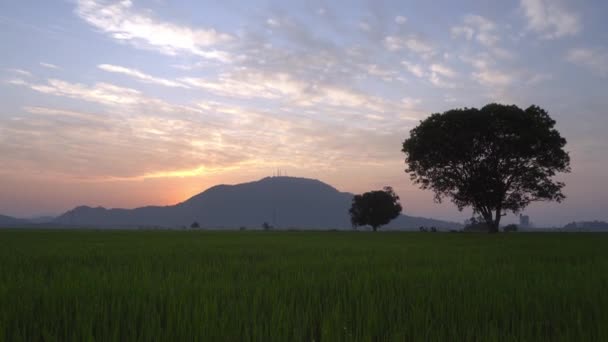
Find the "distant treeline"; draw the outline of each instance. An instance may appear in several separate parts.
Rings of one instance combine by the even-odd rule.
[[[569,230],[582,230],[580,229],[589,230],[608,230],[608,222],[603,221],[599,221],[595,220],[597,221],[587,221],[571,222],[564,226],[564,229]]]

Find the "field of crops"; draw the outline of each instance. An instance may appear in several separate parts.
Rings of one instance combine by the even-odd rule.
[[[34,231],[2,230],[0,234],[0,341],[164,340],[169,341],[203,340],[316,341],[423,340],[464,341],[521,340],[608,341],[608,234],[498,234],[307,232],[110,231]]]

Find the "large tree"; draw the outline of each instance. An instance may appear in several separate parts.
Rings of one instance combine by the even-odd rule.
[[[544,110],[535,105],[523,110],[514,105],[489,104],[480,109],[473,108],[457,109],[431,115],[410,132],[410,137],[404,141],[402,150],[406,156],[407,171],[414,182],[422,188],[434,191],[436,201],[441,202],[442,198],[450,198],[460,211],[467,206],[481,216],[491,232],[497,232],[501,218],[507,212],[518,212],[534,201],[562,201],[565,197],[562,191],[564,183],[552,179],[558,172],[570,172],[569,155],[564,149],[566,141],[554,127],[556,122]]]
[[[402,207],[399,202],[399,198],[395,193],[391,187],[384,187],[383,190],[372,191],[359,195],[353,197],[352,205],[349,211],[351,218],[351,222],[355,227],[368,225],[372,227],[374,232],[381,226],[386,224],[401,214]]]

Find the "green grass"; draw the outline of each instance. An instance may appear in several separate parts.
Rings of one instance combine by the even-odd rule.
[[[193,341],[253,340],[262,341],[369,341],[373,340],[468,341],[608,341],[608,234],[479,234],[288,232],[88,231],[32,231],[0,230],[0,341],[123,341],[138,340]]]

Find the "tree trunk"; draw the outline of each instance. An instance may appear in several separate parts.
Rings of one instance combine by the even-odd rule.
[[[372,226],[373,231],[376,232],[378,228],[377,226]]]
[[[482,215],[484,222],[487,227],[489,233],[494,233],[495,231],[493,230],[494,224],[494,219],[491,213],[492,212],[484,212]]]
[[[497,208],[496,211],[496,215],[494,219],[491,223],[490,228],[490,233],[497,233],[499,232],[499,228],[501,217],[502,217],[501,208]]]

